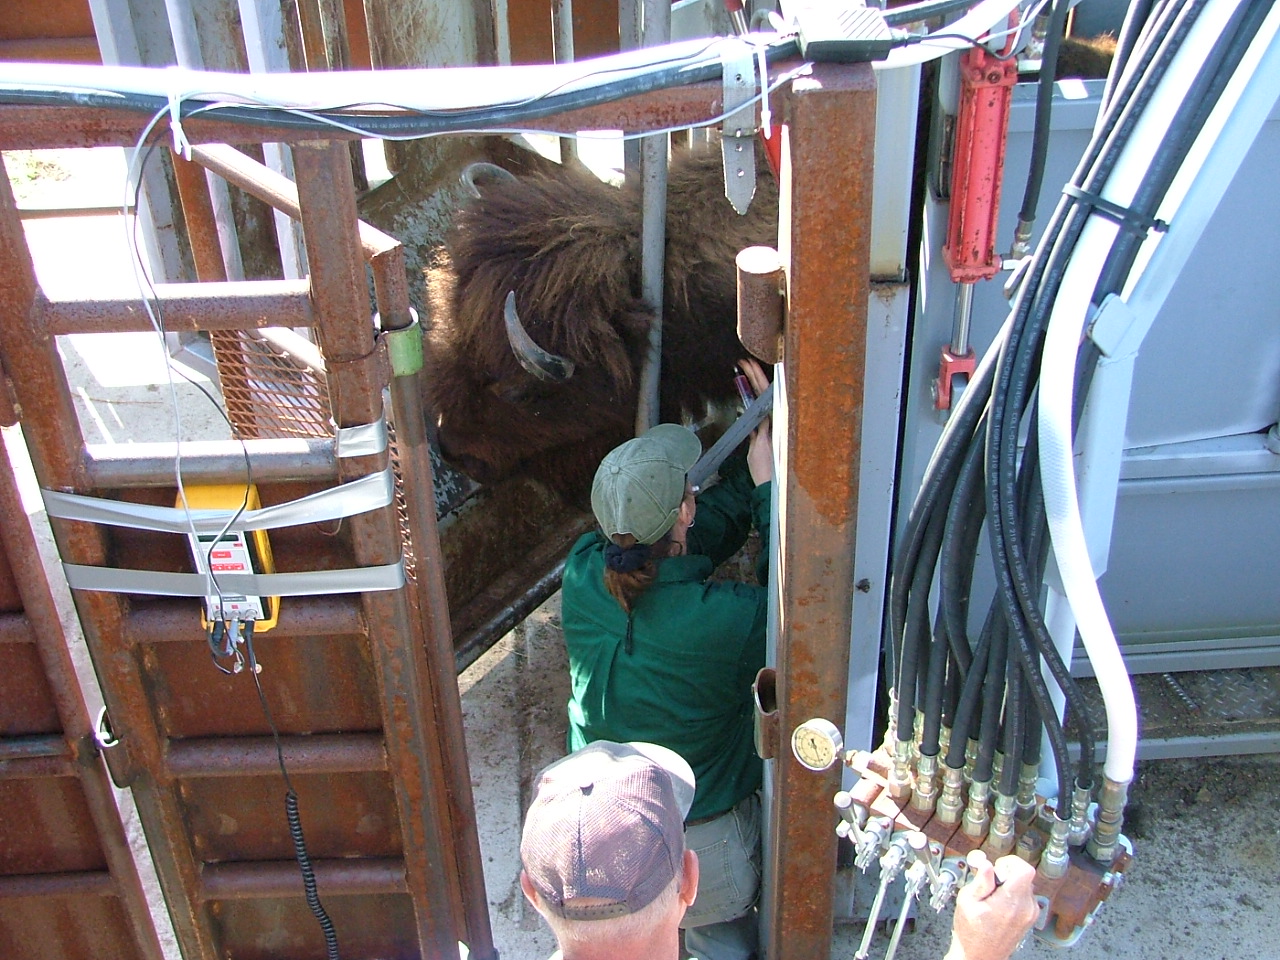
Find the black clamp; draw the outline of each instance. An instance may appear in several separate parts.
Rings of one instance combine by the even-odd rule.
[[[1104,218],[1113,222],[1126,231],[1140,238],[1145,238],[1150,231],[1165,232],[1168,228],[1168,223],[1105,199],[1097,194],[1088,192],[1077,186],[1069,184],[1063,188],[1063,193]]]

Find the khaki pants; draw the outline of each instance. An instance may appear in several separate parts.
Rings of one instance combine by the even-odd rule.
[[[761,803],[758,791],[743,799],[731,810],[716,819],[686,828],[686,847],[698,854],[700,872],[697,898],[682,920],[687,952],[699,960],[746,960],[758,952],[758,927],[755,906],[758,897],[761,872]]]

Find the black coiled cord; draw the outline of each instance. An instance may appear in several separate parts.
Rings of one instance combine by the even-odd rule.
[[[285,806],[290,835],[293,843],[295,854],[302,876],[306,903],[322,929],[326,946],[326,955],[329,960],[339,960],[339,954],[336,930],[319,897],[313,868],[307,850],[299,813],[298,798],[293,789],[288,788],[285,797]]]
[[[286,786],[285,805],[288,828],[303,881],[305,901],[321,927],[325,939],[327,960],[340,960],[335,926],[319,898],[314,872],[307,849],[299,812],[298,797],[293,788],[285,763],[278,729],[275,724],[259,678],[258,666],[253,645],[253,631],[251,621],[246,634],[246,647],[250,674],[253,679],[259,700],[273,736],[279,767]]]

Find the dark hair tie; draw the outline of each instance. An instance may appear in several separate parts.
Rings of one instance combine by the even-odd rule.
[[[604,549],[605,564],[609,569],[619,573],[631,573],[641,568],[649,561],[651,550],[650,545],[638,543],[630,547],[624,548],[611,542]]]

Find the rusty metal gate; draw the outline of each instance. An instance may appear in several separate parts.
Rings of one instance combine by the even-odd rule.
[[[310,282],[179,286],[159,291],[166,328],[234,331],[266,326],[313,326],[327,361],[327,404],[337,429],[382,422],[384,390],[390,388],[408,513],[416,523],[412,549],[434,574],[410,579],[398,590],[286,599],[277,629],[256,639],[264,704],[248,673],[227,676],[211,667],[195,604],[78,589],[76,603],[119,744],[107,756],[118,782],[132,787],[180,945],[186,958],[309,956],[324,950],[323,930],[307,913],[284,806],[285,790],[271,727],[279,731],[280,755],[298,799],[311,863],[346,956],[449,956],[464,939],[478,957],[492,955],[447,615],[440,581],[425,427],[414,370],[392,382],[386,347],[369,323],[365,252],[370,254],[384,331],[411,325],[400,245],[385,237],[360,246],[347,145],[319,143],[296,147],[302,226],[312,252]],[[42,488],[142,503],[173,504],[172,454],[158,459],[100,458],[84,443],[55,344],[58,334],[139,329],[144,316],[125,300],[50,302],[38,288],[6,180],[0,210],[6,255],[0,277],[5,303],[4,359]],[[332,436],[316,438],[299,458],[296,446],[254,440],[183,451],[183,481],[245,483],[246,459],[265,505],[388,469],[388,449],[342,457]],[[405,547],[394,504],[347,518],[338,537],[316,523],[275,531],[278,571],[395,565]],[[158,571],[187,570],[185,538],[64,519],[54,526],[64,563]],[[12,874],[92,869],[101,861],[15,863]]]
[[[244,332],[269,327],[311,327],[323,356],[325,380],[310,385],[340,431],[381,422],[388,390],[409,538],[404,538],[394,502],[331,524],[305,523],[271,532],[278,572],[393,567],[411,551],[418,573],[394,590],[285,598],[277,628],[255,639],[262,700],[251,670],[227,676],[211,667],[195,602],[78,588],[74,599],[119,745],[105,754],[115,780],[131,788],[185,960],[287,960],[324,954],[324,933],[308,912],[285,813],[283,765],[299,800],[312,867],[347,957],[452,957],[463,939],[477,958],[494,957],[467,766],[418,372],[391,363],[386,338],[414,334],[400,244],[358,224],[347,143],[299,139],[298,133],[194,117],[184,124],[192,143],[292,142],[297,183],[275,180],[226,146],[200,148],[197,161],[300,219],[312,274],[304,281],[220,282],[216,261],[196,256],[202,283],[158,285],[154,299],[167,331],[224,333],[232,349],[244,349]],[[866,228],[874,90],[868,67],[819,65],[781,90],[783,227],[779,245],[789,272],[786,388],[779,411],[782,467],[779,704],[784,730],[810,715],[841,715],[848,636],[867,282]],[[134,296],[61,301],[40,290],[7,180],[0,185],[0,355],[42,489],[162,507],[174,504],[174,448],[134,454],[85,444],[55,341],[63,334],[153,330]],[[775,818],[769,870],[788,881],[764,907],[772,922],[770,957],[824,956],[829,943],[834,836],[811,828],[836,788],[832,776],[802,771],[785,758],[774,766],[774,794],[786,816]],[[181,452],[184,482],[244,484],[250,474],[267,506],[390,469],[387,446],[345,457],[332,433],[191,444]],[[137,942],[116,955],[154,957],[154,944],[128,863],[116,866],[118,833],[106,823],[97,858],[1,860],[0,901],[56,919],[73,895],[114,884],[118,938]],[[160,576],[191,569],[185,537],[73,519],[53,520],[59,552],[70,568],[136,569]],[[0,105],[0,148],[133,144],[145,120],[77,105],[48,109]],[[561,115],[549,128],[645,130],[702,123],[721,111],[721,84],[699,83]],[[85,746],[86,718],[47,710],[38,724],[0,729],[4,759],[34,749],[14,770],[75,771],[86,794],[105,788],[97,755]],[[88,949],[46,941],[21,955],[74,958],[107,954],[97,941]],[[23,649],[20,627],[0,633],[0,653]],[[369,322],[368,268],[382,332]],[[0,818],[0,851],[8,849],[11,822]],[[183,189],[183,205],[200,203],[199,191]],[[22,798],[0,798],[6,815]]]

